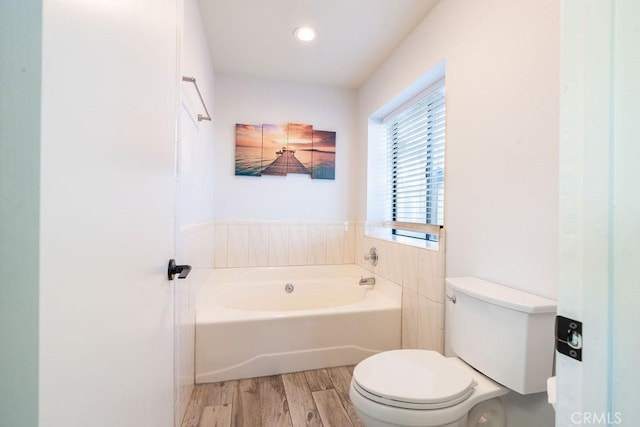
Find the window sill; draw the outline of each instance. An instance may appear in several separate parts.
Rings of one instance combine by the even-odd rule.
[[[391,229],[386,227],[368,225],[370,226],[365,227],[365,236],[376,239],[388,241],[408,246],[435,251],[439,251],[439,242],[428,241],[426,240],[396,235],[392,234]]]

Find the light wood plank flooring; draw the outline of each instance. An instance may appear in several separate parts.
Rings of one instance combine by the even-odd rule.
[[[280,375],[196,385],[191,398],[181,427],[296,427],[300,426],[319,427],[341,427],[364,426],[356,415],[349,398],[349,387],[354,366],[347,366],[284,374]]]

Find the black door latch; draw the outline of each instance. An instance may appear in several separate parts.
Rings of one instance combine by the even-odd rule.
[[[175,259],[170,259],[168,266],[168,280],[174,280],[174,276],[178,273],[178,279],[185,279],[190,272],[192,267],[189,265],[176,265]]]

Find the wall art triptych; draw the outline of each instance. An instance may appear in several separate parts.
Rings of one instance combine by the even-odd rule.
[[[306,174],[315,179],[335,179],[335,162],[336,132],[329,131],[315,130],[312,125],[302,124],[273,125],[269,124],[256,125],[236,124],[236,152],[235,175],[242,176],[256,176],[269,175],[284,176],[288,174]]]

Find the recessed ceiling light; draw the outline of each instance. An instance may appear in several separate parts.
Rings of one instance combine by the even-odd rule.
[[[299,27],[294,30],[294,37],[299,40],[307,42],[310,41],[314,40],[317,36],[317,31],[314,29],[310,27],[306,26],[301,26],[303,27]]]

